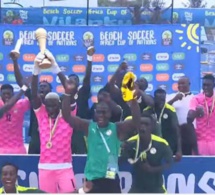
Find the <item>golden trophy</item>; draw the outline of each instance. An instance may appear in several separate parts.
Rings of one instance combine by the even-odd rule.
[[[40,48],[40,52],[43,54],[45,54],[46,47],[47,31],[43,28],[38,28],[35,33],[36,38],[38,42]],[[42,62],[39,65],[40,68],[43,69],[48,69],[52,66],[51,62],[48,58],[44,58]]]

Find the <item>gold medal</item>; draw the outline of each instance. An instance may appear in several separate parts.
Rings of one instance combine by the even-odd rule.
[[[48,149],[50,149],[52,146],[52,142],[48,141],[50,142],[47,142],[46,147]]]

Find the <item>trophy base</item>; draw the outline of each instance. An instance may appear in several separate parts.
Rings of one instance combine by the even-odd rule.
[[[50,61],[51,60],[49,60],[45,58],[39,65],[39,68],[42,69],[49,69],[52,65]]]

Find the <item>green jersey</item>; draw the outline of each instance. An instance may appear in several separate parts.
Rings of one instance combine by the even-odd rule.
[[[162,172],[158,172],[152,173],[144,171],[141,167],[142,160],[140,160],[133,164],[132,182],[132,186],[130,192],[131,193],[165,193],[165,189],[163,186],[163,181]],[[148,162],[152,167],[161,166],[164,160],[165,161],[169,163],[173,162],[173,155],[170,147],[166,140],[154,135],[152,135],[151,138],[151,147],[146,153],[146,157],[145,157]],[[137,144],[137,140],[139,139],[139,135],[136,135],[127,141],[122,153],[122,157],[129,159],[129,158],[134,159],[138,147]],[[139,154],[143,151],[138,151]]]
[[[106,176],[107,168],[109,161],[109,156],[113,157],[118,170],[118,157],[120,149],[120,141],[118,138],[116,124],[110,122],[107,127],[103,128],[98,128],[98,126],[96,122],[91,121],[89,125],[88,134],[87,140],[88,150],[87,160],[85,168],[85,175],[87,179],[88,180],[92,180],[96,179],[103,178]],[[102,138],[102,135],[110,151],[110,154],[108,151]]]

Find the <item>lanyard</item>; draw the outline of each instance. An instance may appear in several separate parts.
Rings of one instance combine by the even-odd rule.
[[[54,123],[53,128],[52,126],[52,122],[50,117],[49,116],[49,121],[50,133],[50,137],[48,142],[51,142],[53,136],[55,132],[59,119],[61,115],[61,109]]]
[[[100,130],[99,131],[100,135],[105,146],[108,153],[110,154],[110,148],[109,148],[107,143],[105,139],[103,134],[102,134]],[[97,129],[99,129],[98,126]]]
[[[159,116],[159,120],[156,113],[155,111],[155,113],[157,122],[160,124],[161,124],[161,120],[165,107],[165,103],[164,105]]]
[[[209,107],[208,104],[206,100],[206,96],[204,96],[205,104],[207,115],[207,125],[209,125],[209,121],[212,113],[214,109],[215,103],[215,97],[213,94],[212,106],[211,104],[211,108],[209,111]]]
[[[140,139],[138,135],[138,137],[136,147],[135,157],[134,160],[130,159],[128,159],[129,163],[132,164],[136,163],[141,157],[142,156],[151,149],[152,145],[152,140],[150,143],[147,149],[140,153],[138,157],[140,143]]]

